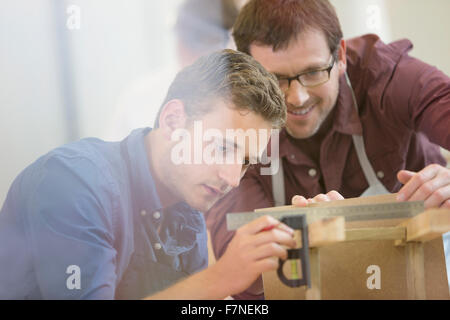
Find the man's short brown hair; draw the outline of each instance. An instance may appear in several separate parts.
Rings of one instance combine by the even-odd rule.
[[[304,31],[313,29],[322,31],[326,37],[331,53],[335,53],[343,36],[340,24],[333,6],[326,0],[251,0],[241,9],[233,28],[233,36],[238,50],[249,54],[249,48],[252,43],[257,44],[271,46],[274,51],[287,48],[291,40],[293,40]]]
[[[235,108],[246,111],[252,111],[261,116],[275,128],[280,128],[284,125],[286,118],[286,109],[284,101],[284,96],[278,85],[277,79],[263,68],[257,61],[247,54],[228,49],[227,49],[201,57],[189,66],[180,71],[175,78],[170,87],[156,119],[155,128],[159,126],[159,116],[163,107],[171,100],[176,99],[183,101],[187,117],[194,118],[204,115],[214,108],[214,100],[221,99],[227,103],[232,103]]]

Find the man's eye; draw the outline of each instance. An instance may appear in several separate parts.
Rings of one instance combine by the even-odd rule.
[[[322,70],[315,70],[317,71],[312,71],[307,73],[303,75],[303,78],[305,78],[309,80],[318,80],[323,78],[327,76],[327,72]]]

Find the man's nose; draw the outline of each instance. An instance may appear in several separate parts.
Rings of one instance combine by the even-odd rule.
[[[239,186],[241,176],[242,168],[242,164],[237,163],[235,164],[226,164],[222,166],[219,170],[219,178],[225,182],[227,186],[227,187],[231,187],[234,188],[238,186]]]
[[[285,94],[286,98],[286,104],[296,106],[296,107],[303,106],[310,97],[307,88],[301,85],[299,81],[297,80],[292,80],[290,84],[289,88]]]

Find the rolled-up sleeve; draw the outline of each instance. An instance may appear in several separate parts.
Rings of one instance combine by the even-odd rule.
[[[113,246],[114,239],[111,222],[111,213],[114,207],[110,192],[111,186],[103,173],[90,160],[80,157],[71,158],[53,157],[48,159],[36,180],[36,184],[27,200],[27,209],[25,215],[25,221],[26,233],[30,238],[33,266],[38,286],[43,299],[113,299],[116,283],[116,251]]]

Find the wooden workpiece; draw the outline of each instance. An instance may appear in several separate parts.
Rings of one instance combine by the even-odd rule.
[[[346,236],[345,233],[345,221],[344,217],[333,217],[333,218],[316,221],[308,225],[308,232],[309,246],[312,248],[316,247],[320,247],[332,244],[338,242],[345,241]]]
[[[309,230],[311,275],[312,286],[308,291],[306,287],[294,288],[287,287],[279,281],[275,271],[262,274],[266,299],[450,299],[442,238],[442,234],[450,230],[450,210],[440,209],[429,209],[410,219],[392,219],[343,222],[341,216],[314,222],[308,226]],[[310,206],[328,207],[395,202],[395,194],[380,196],[350,199],[314,204]],[[372,265],[380,268],[381,289],[369,289],[367,283],[372,273],[368,273]],[[293,205],[255,210],[259,212],[294,210]]]
[[[353,241],[376,240],[393,240],[404,241],[406,238],[406,228],[401,226],[397,227],[392,227],[364,228],[360,228],[346,229],[345,236],[345,241]]]
[[[429,209],[424,212],[416,216],[401,223],[400,225],[406,227],[406,242],[414,241],[423,242],[429,241],[442,236],[445,233],[450,230],[450,210],[442,209]]]
[[[426,285],[425,272],[424,249],[424,243],[419,242],[406,243],[406,272],[407,294],[407,299],[426,299]]]

